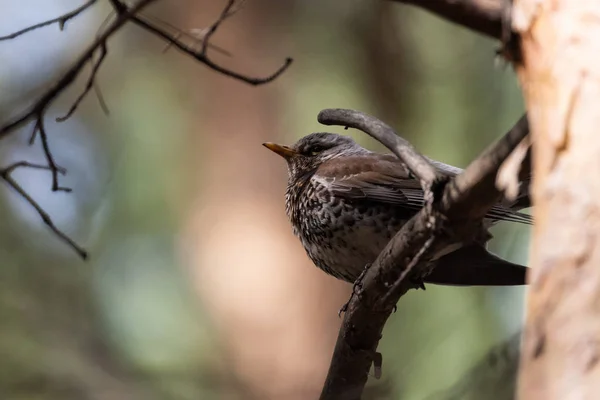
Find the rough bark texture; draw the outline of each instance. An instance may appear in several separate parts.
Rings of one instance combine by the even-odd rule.
[[[527,303],[527,319],[522,351],[518,393],[520,399],[600,399],[600,262],[600,181],[596,176],[600,168],[600,138],[598,134],[600,119],[600,2],[564,0],[514,0],[513,26],[522,36],[523,64],[517,68],[524,91],[533,135],[535,224],[530,264],[533,268]]]

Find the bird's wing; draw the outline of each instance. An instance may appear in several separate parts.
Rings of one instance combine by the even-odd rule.
[[[322,164],[315,175],[315,179],[321,179],[323,184],[328,187],[334,196],[354,201],[382,203],[402,206],[417,211],[423,206],[423,193],[418,181],[410,177],[405,167],[397,159],[379,155],[367,155],[365,156],[353,156],[330,160]]]
[[[410,176],[403,164],[395,156],[369,154],[369,155],[354,156],[330,160],[322,164],[315,175],[315,179],[322,179],[333,195],[342,198],[352,201],[371,203],[382,203],[405,208],[416,213],[423,207],[423,192],[419,182]],[[498,204],[489,211],[486,217],[492,220],[510,221],[531,224],[532,222],[531,216],[517,212],[506,206]],[[447,175],[452,176],[457,174],[462,170],[435,161],[434,166]]]

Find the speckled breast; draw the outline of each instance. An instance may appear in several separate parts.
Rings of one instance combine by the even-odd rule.
[[[352,282],[360,275],[366,265],[372,263],[391,238],[401,227],[405,220],[401,216],[400,210],[390,207],[349,202],[344,199],[334,197],[326,187],[315,181],[307,181],[305,186],[299,192],[297,187],[291,186],[286,193],[286,209],[296,236],[298,236],[311,260],[321,269],[337,278]]]

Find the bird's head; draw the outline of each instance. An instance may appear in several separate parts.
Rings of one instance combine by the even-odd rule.
[[[327,160],[341,156],[359,154],[363,153],[367,151],[356,143],[351,137],[330,133],[312,133],[302,138],[291,146],[282,145],[270,142],[262,143],[265,147],[281,156],[286,160],[290,177],[293,178],[314,170]]]

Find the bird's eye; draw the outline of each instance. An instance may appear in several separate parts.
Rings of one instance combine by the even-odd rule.
[[[311,156],[315,156],[316,155],[324,150],[324,148],[320,146],[314,146],[309,149],[309,153]]]

